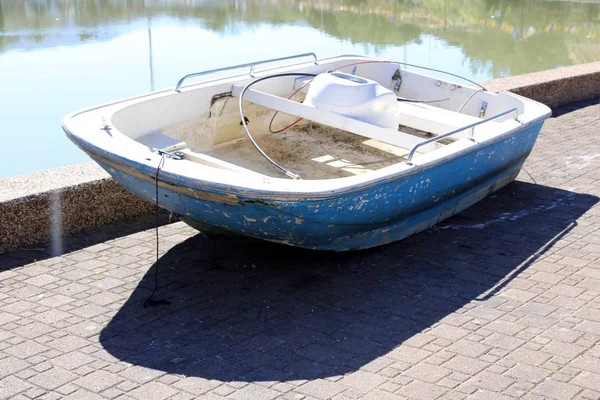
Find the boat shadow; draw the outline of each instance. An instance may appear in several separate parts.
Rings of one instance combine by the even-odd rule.
[[[128,363],[168,372],[223,381],[280,381],[321,378],[352,372],[388,353],[403,342],[471,302],[488,300],[576,226],[578,218],[599,201],[597,197],[515,181],[494,195],[434,228],[399,242],[366,251],[339,253],[302,250],[274,244],[237,239],[210,241],[197,235],[172,248],[159,261],[159,288],[156,298],[169,298],[170,305],[142,308],[154,279],[154,268],[150,269],[128,300],[100,334],[101,345],[113,356]]]

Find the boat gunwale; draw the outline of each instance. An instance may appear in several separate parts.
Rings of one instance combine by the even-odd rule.
[[[485,141],[477,142],[470,142],[474,145],[461,149],[454,153],[428,161],[422,164],[413,163],[410,168],[364,182],[325,191],[303,191],[290,192],[278,190],[272,190],[256,189],[216,182],[196,177],[186,177],[163,170],[162,169],[158,181],[159,186],[172,189],[185,194],[189,194],[190,190],[202,193],[210,192],[219,196],[234,197],[242,201],[255,198],[272,201],[318,201],[366,190],[376,186],[388,184],[396,180],[414,175],[448,162],[472,152],[478,151],[535,126],[547,118],[547,113],[539,117],[511,129]],[[78,146],[89,154],[94,160],[98,159],[125,174],[144,178],[150,182],[156,182],[156,168],[133,160],[121,157],[96,146],[80,141],[74,141]],[[333,179],[320,179],[318,180],[304,180],[304,182],[326,182]],[[71,138],[72,133],[63,125],[64,132]],[[353,178],[352,176],[343,178],[334,178],[338,181]],[[393,167],[405,161],[401,161],[384,168]],[[290,181],[282,178],[272,178],[287,181]]]
[[[545,120],[551,113],[550,108],[547,111],[526,122],[497,134],[482,141],[469,142],[467,147],[464,141],[458,141],[452,144],[461,143],[463,147],[444,155],[421,162],[417,159],[407,168],[392,171],[368,179],[371,174],[390,168],[398,168],[402,161],[362,175],[363,180],[356,182],[356,176],[328,179],[308,179],[301,182],[325,183],[335,180],[340,185],[333,189],[317,189],[308,186],[291,188],[289,184],[290,180],[280,177],[264,176],[272,183],[286,182],[287,187],[271,189],[261,187],[241,186],[233,182],[232,175],[224,175],[227,182],[203,179],[201,172],[195,176],[178,174],[167,169],[162,170],[160,180],[173,187],[180,187],[188,192],[192,187],[201,192],[208,191],[225,195],[235,193],[245,197],[267,197],[271,199],[285,201],[297,199],[322,199],[354,192],[385,184],[404,177],[416,174],[450,160],[481,149],[518,133]],[[142,174],[155,181],[156,167],[121,155],[93,144],[81,135],[77,135],[69,129],[68,122],[79,115],[104,108],[115,107],[116,111],[111,111],[112,115],[128,106],[114,107],[123,103],[138,104],[134,101],[153,96],[157,98],[175,93],[172,88],[114,101],[74,112],[64,117],[62,127],[68,137],[91,156],[113,163],[116,168],[123,172],[130,171]],[[248,77],[247,73],[225,76],[184,86],[184,92],[192,88],[197,89],[220,81],[224,83]],[[318,62],[343,61],[348,58],[375,60],[383,60],[378,58],[359,55],[341,55],[318,60]],[[285,65],[259,71],[260,75],[272,71],[293,68],[303,65],[314,65],[313,61]],[[545,106],[537,102],[509,92],[500,92],[533,104]],[[114,132],[128,141],[137,142],[116,128]],[[212,167],[196,164],[202,173]],[[151,150],[145,150],[147,154],[157,156]],[[244,176],[238,173],[236,177]],[[342,184],[344,180],[349,183]]]

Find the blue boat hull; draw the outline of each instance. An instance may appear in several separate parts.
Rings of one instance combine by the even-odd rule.
[[[209,186],[190,187],[190,182],[178,182],[176,176],[161,177],[159,200],[160,206],[178,214],[189,224],[201,230],[228,232],[305,248],[340,251],[369,248],[398,240],[428,228],[466,208],[514,180],[531,150],[542,126],[541,122],[499,140],[408,175],[403,175],[356,190],[318,197],[307,195],[303,198],[267,198],[245,193],[218,193]],[[126,190],[154,203],[155,183],[151,174],[137,172],[133,169],[91,154]]]

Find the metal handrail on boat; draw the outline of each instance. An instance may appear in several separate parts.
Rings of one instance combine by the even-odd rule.
[[[514,120],[518,121],[518,108],[513,108],[508,110],[507,110],[493,116],[477,122],[468,125],[444,134],[436,136],[432,138],[423,141],[415,145],[411,150],[408,155],[406,163],[409,165],[412,165],[411,161],[418,148],[424,145],[435,142],[450,136],[468,129],[472,129],[469,135],[469,139],[473,140],[473,136],[474,132],[473,128],[479,125],[486,123],[513,112],[515,112]]]
[[[318,60],[316,54],[311,52],[312,53],[306,53],[295,55],[283,57],[242,64],[234,66],[227,67],[204,71],[190,74],[186,75],[179,80],[176,86],[175,91],[179,91],[180,88],[185,80],[189,78],[201,76],[223,71],[237,69],[241,68],[250,67],[249,75],[253,77],[254,68],[259,65],[269,63],[304,57],[313,57],[315,65]]]

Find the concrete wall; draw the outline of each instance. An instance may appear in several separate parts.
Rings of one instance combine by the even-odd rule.
[[[600,99],[600,62],[585,64],[516,76],[489,81],[481,84],[491,91],[510,91],[543,103],[554,109],[560,106],[594,98]]]
[[[60,236],[109,223],[134,217],[154,210],[154,206],[126,192],[99,167],[92,162],[54,169],[24,176],[0,180],[0,253],[41,243],[46,243]],[[553,108],[583,100],[595,98],[600,99],[600,62],[592,63],[490,81],[482,84],[491,91],[508,90],[544,103]]]
[[[125,191],[103,170],[92,161],[81,164],[48,170],[38,173],[0,180],[0,253],[15,249],[56,240],[60,236],[122,220],[153,211],[155,206]]]

